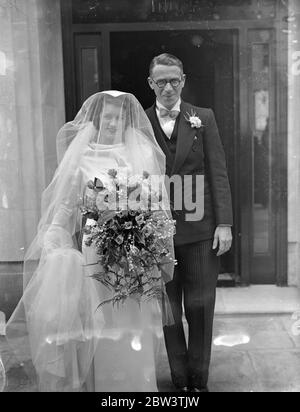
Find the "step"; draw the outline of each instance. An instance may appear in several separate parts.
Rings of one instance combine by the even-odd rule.
[[[247,287],[240,287],[242,286],[217,288],[217,293],[215,313],[218,314],[259,314],[276,313],[278,314],[293,313],[300,310],[300,292],[298,288],[293,286],[285,287],[278,287],[274,285],[254,285]]]

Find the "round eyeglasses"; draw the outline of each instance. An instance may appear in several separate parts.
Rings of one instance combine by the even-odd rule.
[[[182,79],[174,78],[176,79],[167,80],[163,79],[156,81],[155,80],[151,78],[152,81],[160,88],[165,88],[168,83],[170,83],[170,84],[173,88],[177,88],[180,84],[182,81]]]

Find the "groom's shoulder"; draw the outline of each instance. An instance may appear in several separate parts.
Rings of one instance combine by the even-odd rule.
[[[182,108],[190,113],[195,113],[198,115],[199,115],[207,117],[211,116],[213,112],[212,109],[198,106],[191,104],[185,101],[182,101]]]
[[[149,107],[145,109],[145,113],[148,115],[151,114],[154,109],[154,104]]]

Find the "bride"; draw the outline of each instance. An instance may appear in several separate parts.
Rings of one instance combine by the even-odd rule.
[[[163,326],[172,322],[166,297],[164,293],[164,284],[172,279],[173,264],[166,265],[161,286],[164,298],[160,302],[155,298],[137,303],[136,299],[127,298],[124,303],[113,305],[109,303],[99,307],[99,303],[112,297],[111,291],[92,277],[99,268],[99,256],[94,245],[88,245],[89,235],[84,229],[97,223],[91,218],[83,219],[80,210],[89,182],[99,179],[106,184],[109,169],[125,170],[128,175],[141,175],[146,171],[149,175],[162,176],[165,171],[165,158],[155,139],[151,126],[140,104],[132,94],[113,91],[108,91],[95,94],[87,99],[73,121],[65,124],[59,132],[57,138],[57,149],[59,165],[50,184],[45,190],[42,197],[42,212],[36,236],[25,257],[24,268],[24,292],[22,298],[7,325],[7,338],[20,360],[26,365],[33,365],[34,374],[40,391],[77,391],[116,392],[137,391],[150,392],[157,391],[155,371],[155,354]],[[170,217],[166,196],[163,196],[162,211]]]

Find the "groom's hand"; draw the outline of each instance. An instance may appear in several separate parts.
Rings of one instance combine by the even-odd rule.
[[[218,226],[215,231],[214,238],[213,247],[214,251],[218,246],[219,244],[219,249],[216,256],[220,256],[226,253],[226,252],[230,250],[232,243],[232,236],[231,227],[229,226]]]

